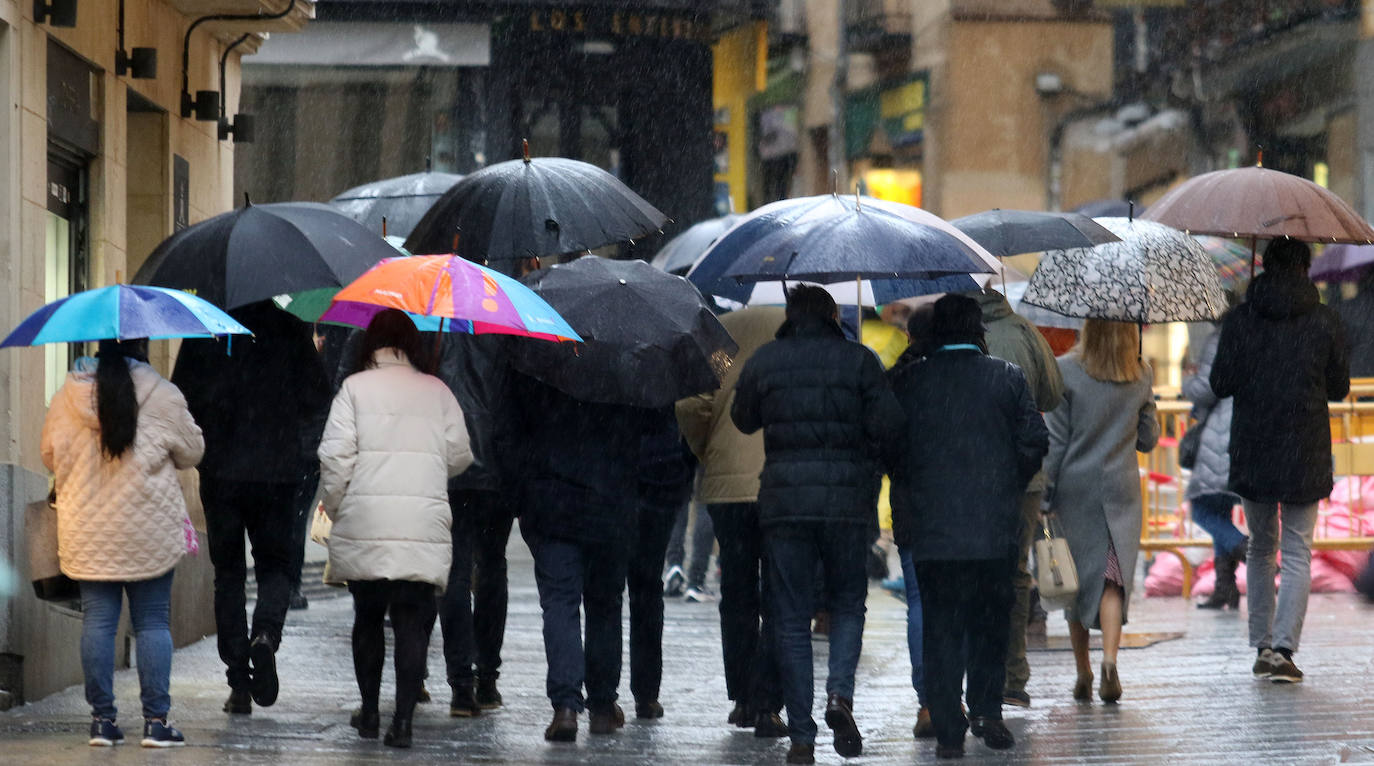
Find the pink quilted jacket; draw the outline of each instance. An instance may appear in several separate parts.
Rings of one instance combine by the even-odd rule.
[[[139,407],[135,440],[130,450],[114,461],[105,459],[99,448],[93,365],[79,365],[53,398],[43,427],[41,458],[56,477],[60,569],[76,581],[133,581],[155,578],[172,569],[186,551],[184,520],[188,514],[176,470],[194,467],[202,457],[205,443],[180,391],[145,363],[129,361]]]

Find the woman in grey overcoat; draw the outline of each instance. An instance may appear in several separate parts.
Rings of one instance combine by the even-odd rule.
[[[1150,368],[1139,359],[1139,329],[1136,325],[1091,319],[1086,322],[1077,347],[1057,360],[1066,387],[1062,403],[1044,416],[1050,433],[1050,449],[1046,461],[1049,508],[1058,518],[1073,555],[1079,579],[1079,592],[1075,604],[1066,610],[1078,673],[1073,695],[1080,701],[1090,699],[1093,677],[1088,651],[1088,627],[1103,631],[1102,678],[1098,696],[1105,702],[1116,702],[1122,693],[1115,660],[1138,557],[1142,507],[1136,451],[1150,452],[1158,442],[1159,428],[1155,413]]]

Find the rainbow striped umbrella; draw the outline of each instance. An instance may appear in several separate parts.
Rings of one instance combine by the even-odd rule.
[[[45,305],[26,318],[0,343],[0,347],[29,346],[57,343],[87,342],[105,339],[166,338],[202,338],[235,334],[252,334],[249,330],[213,304],[181,290],[151,286],[119,284],[80,292]]]
[[[1208,235],[1195,235],[1194,239],[1199,243],[1212,259],[1217,268],[1218,274],[1224,288],[1231,291],[1238,291],[1251,279],[1251,252],[1249,248],[1227,238]],[[1257,263],[1255,273],[1261,273],[1262,269]]]

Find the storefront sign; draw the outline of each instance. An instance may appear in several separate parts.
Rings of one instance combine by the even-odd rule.
[[[867,152],[875,131],[881,126],[889,145],[895,148],[918,145],[922,142],[924,133],[924,115],[929,89],[929,71],[919,71],[899,80],[891,81],[850,93],[847,99],[845,126],[846,151],[849,158],[861,157]]]
[[[83,60],[50,39],[47,54],[47,121],[50,138],[56,138],[93,156],[99,154],[98,100],[95,95],[97,80],[95,70]]]
[[[555,9],[530,10],[528,17],[528,31],[536,33],[561,33],[597,36],[668,39],[702,41],[711,39],[709,25],[701,23],[692,15],[661,12],[645,12],[599,9]]]

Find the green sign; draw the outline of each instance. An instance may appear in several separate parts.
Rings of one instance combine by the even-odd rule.
[[[866,155],[875,131],[880,126],[892,147],[901,147],[919,144],[923,140],[925,111],[929,93],[929,71],[922,70],[899,80],[882,83],[848,94],[845,121],[845,142],[847,155],[850,159]]]

